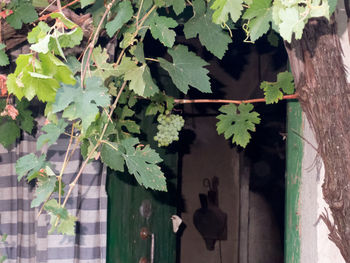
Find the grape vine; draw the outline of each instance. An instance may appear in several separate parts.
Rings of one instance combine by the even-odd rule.
[[[333,10],[334,2],[311,0],[301,1],[229,0],[196,0],[190,1],[180,0],[172,1],[168,0],[110,1],[95,0],[66,1],[64,6],[59,0],[53,12],[46,10],[55,3],[48,1],[17,0],[1,5],[1,19],[15,29],[29,28],[27,38],[30,48],[29,54],[20,54],[16,60],[16,67],[13,73],[1,76],[0,89],[2,98],[0,102],[0,143],[8,148],[20,135],[20,130],[31,134],[33,127],[33,117],[27,106],[36,98],[45,104],[45,115],[48,124],[42,128],[43,134],[37,139],[37,149],[54,144],[62,133],[70,135],[70,142],[65,155],[65,161],[60,171],[54,170],[44,154],[37,156],[32,153],[17,160],[16,169],[19,181],[23,178],[29,181],[37,179],[37,191],[32,207],[40,207],[40,213],[45,211],[50,215],[52,230],[65,234],[74,234],[75,217],[66,211],[65,206],[76,183],[88,162],[94,158],[117,171],[128,171],[144,187],[166,192],[166,180],[159,166],[161,159],[155,150],[148,145],[142,145],[137,136],[141,132],[136,117],[136,106],[146,106],[145,115],[153,115],[159,132],[154,137],[160,148],[180,139],[179,132],[184,124],[183,116],[170,113],[174,107],[187,101],[169,96],[165,87],[155,76],[155,69],[166,73],[179,92],[186,94],[191,87],[205,93],[212,92],[207,62],[178,40],[178,31],[183,30],[186,39],[197,38],[208,51],[219,59],[224,56],[232,40],[231,35],[240,18],[251,41],[274,31],[280,34],[284,40],[291,41],[292,37],[300,38],[305,24],[309,18],[323,16],[328,17]],[[260,119],[250,101],[238,101],[239,106],[233,106],[237,101],[217,101],[212,102],[228,104],[221,107],[217,126],[218,132],[244,148]],[[261,87],[265,93],[264,102],[274,103],[294,93],[293,78],[289,72],[279,74],[276,82],[262,82]],[[64,186],[62,181],[69,159],[79,144],[81,153],[85,159],[73,182],[66,187],[64,197],[62,193]],[[164,46],[168,55],[163,57],[146,57],[144,39],[147,34]],[[0,66],[8,65],[11,61],[6,54],[6,40],[0,39]],[[90,18],[78,20],[76,12],[83,12]],[[90,37],[86,38],[86,32],[91,32]],[[54,198],[53,191],[59,197]]]

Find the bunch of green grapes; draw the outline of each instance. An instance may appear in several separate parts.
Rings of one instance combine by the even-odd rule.
[[[163,115],[165,114],[160,114],[157,119],[158,123],[159,123],[157,127],[158,131],[155,137],[154,136],[154,140],[158,142],[159,147],[163,146],[167,146],[174,141],[177,141],[179,138],[179,132],[182,128],[184,125],[184,120],[182,116],[173,114]]]

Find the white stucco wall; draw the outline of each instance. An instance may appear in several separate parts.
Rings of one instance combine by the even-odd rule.
[[[325,224],[319,217],[327,209],[330,217],[331,217],[329,208],[323,199],[322,190],[322,185],[324,178],[324,169],[321,159],[317,155],[316,151],[317,147],[313,133],[306,119],[305,115],[303,115],[303,128],[304,148],[302,166],[302,174],[300,194],[300,220],[301,258],[300,263],[345,263],[337,247],[328,238],[328,234],[329,232]]]

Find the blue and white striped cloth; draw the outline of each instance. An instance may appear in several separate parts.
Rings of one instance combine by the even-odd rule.
[[[54,234],[47,234],[50,227],[48,214],[44,213],[37,218],[38,210],[30,208],[30,204],[33,197],[35,186],[27,183],[24,178],[18,183],[15,168],[15,164],[18,158],[29,153],[36,152],[35,139],[25,133],[19,143],[9,151],[0,146],[0,234],[7,234],[8,236],[5,243],[0,243],[0,254],[8,257],[7,263],[36,263],[40,262],[55,263],[101,263],[106,262],[106,242],[107,198],[105,188],[105,179],[106,173],[99,161],[88,164],[84,173],[75,187],[66,205],[70,213],[78,218],[75,236],[66,236]],[[55,145],[51,146],[47,151],[47,158],[54,166],[56,172],[60,170],[69,141],[68,136],[62,136]],[[71,159],[62,180],[66,183],[66,193],[68,185],[76,175],[83,160],[78,149]]]

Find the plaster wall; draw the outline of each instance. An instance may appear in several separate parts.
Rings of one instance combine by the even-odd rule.
[[[345,262],[335,244],[328,239],[328,235],[329,231],[323,221],[319,219],[319,216],[327,210],[330,217],[331,217],[330,211],[328,206],[323,199],[322,190],[322,185],[324,178],[324,170],[321,158],[316,153],[317,146],[313,132],[304,114],[303,115],[303,126],[304,148],[302,166],[302,174],[300,194],[300,230],[301,248],[300,263],[345,263]]]

